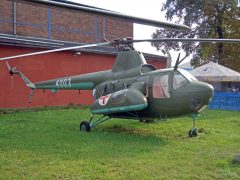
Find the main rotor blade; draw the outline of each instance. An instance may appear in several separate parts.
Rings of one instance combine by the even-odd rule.
[[[140,42],[215,42],[232,43],[240,43],[240,39],[218,39],[208,38],[210,39],[206,38],[195,38],[197,39],[193,38],[156,38],[154,39],[146,39],[134,40],[130,41],[135,43]]]
[[[17,58],[30,56],[44,54],[55,52],[70,50],[78,49],[83,48],[89,47],[102,46],[108,45],[111,43],[109,42],[102,42],[104,43],[89,44],[76,46],[61,48],[49,50],[36,52],[25,54],[24,54],[13,56],[8,57],[0,58],[0,61],[5,60],[7,60]]]
[[[72,8],[91,13],[96,13],[102,15],[106,15],[108,16],[120,18],[131,21],[131,22],[141,24],[159,27],[169,28],[179,30],[189,30],[190,28],[189,26],[183,25],[166,22],[153,20],[149,19],[127,15],[112,11],[102,9],[83,6],[71,4],[67,4],[63,2],[52,1],[46,0],[41,0],[41,2],[48,4],[53,4],[58,6],[62,6]],[[33,1],[37,1],[39,0],[35,0]]]

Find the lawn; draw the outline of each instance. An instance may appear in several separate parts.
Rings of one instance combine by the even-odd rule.
[[[240,154],[240,112],[235,111],[217,111],[209,110],[205,111],[203,115],[198,118],[197,125],[202,131],[197,138],[189,138],[187,132],[192,126],[191,117],[185,117],[173,118],[163,122],[149,123],[147,124],[136,121],[128,120],[114,119],[99,125],[89,133],[79,132],[79,124],[81,120],[88,119],[90,112],[87,108],[50,108],[28,110],[12,112],[4,111],[0,111],[0,179],[117,179],[232,179],[240,179],[240,164],[232,163],[232,159],[236,154]]]

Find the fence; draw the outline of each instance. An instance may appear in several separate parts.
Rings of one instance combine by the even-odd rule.
[[[233,92],[215,92],[212,100],[208,107],[210,108],[208,109],[214,109],[229,110],[233,110],[240,111],[240,92],[237,93]]]

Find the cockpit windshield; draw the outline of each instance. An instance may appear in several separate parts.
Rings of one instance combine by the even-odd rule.
[[[180,69],[177,70],[179,71],[174,71],[173,80],[173,89],[177,89],[192,81],[196,81],[197,79],[191,75],[191,74],[184,70]]]
[[[179,72],[178,71],[174,71],[173,78],[173,89],[177,89],[183,86],[188,83],[190,82]]]
[[[192,81],[198,81],[194,76],[185,70],[181,69],[178,69],[178,70],[187,80]]]

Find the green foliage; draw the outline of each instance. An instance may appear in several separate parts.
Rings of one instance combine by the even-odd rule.
[[[13,113],[0,114],[0,179],[194,179],[238,179],[240,175],[240,168],[239,164],[233,164],[232,159],[235,155],[240,153],[240,112],[220,111],[208,111],[198,119],[197,126],[202,128],[201,132],[197,138],[188,138],[187,131],[192,127],[191,118],[187,117],[175,118],[168,121],[144,124],[136,121],[115,119],[99,125],[90,133],[84,133],[79,131],[79,126],[80,120],[86,120],[90,114],[89,109],[75,108],[64,109],[52,109],[28,111],[21,111]]]
[[[167,0],[162,9],[162,10],[166,11],[166,18],[169,20],[173,20],[177,19],[177,22],[180,22],[192,27],[192,30],[183,32],[176,31],[164,29],[157,29],[155,33],[151,36],[154,38],[240,38],[240,9],[237,5],[237,1],[231,0],[194,0],[196,1],[188,0]],[[172,49],[176,50],[183,49],[187,53],[193,53],[193,58],[191,63],[196,66],[202,63],[207,60],[216,61],[223,65],[235,70],[240,71],[239,61],[240,45],[238,44],[227,44],[217,43],[213,44],[209,43],[200,43],[202,44],[194,43],[182,43],[172,42],[170,43],[152,43],[153,46],[157,47],[157,49],[164,47],[163,53],[165,53]]]

